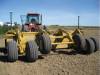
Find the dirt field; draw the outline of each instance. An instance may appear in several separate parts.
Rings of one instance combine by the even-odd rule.
[[[1,51],[0,56],[0,75],[100,75],[100,51],[98,51],[90,55],[85,55],[76,53],[70,49],[69,50],[65,49],[66,50],[58,51],[57,53],[51,52],[51,54],[44,56],[41,57],[43,58],[39,58],[36,62],[30,63],[25,62],[23,58],[24,57],[19,57],[19,60],[13,63],[8,62],[6,61],[6,57]],[[86,37],[91,36],[93,36],[97,38],[100,38],[100,34],[98,33],[100,33],[98,29],[86,29],[85,31],[84,29],[85,35]],[[0,39],[0,46],[3,47],[4,47],[4,40],[2,39]]]

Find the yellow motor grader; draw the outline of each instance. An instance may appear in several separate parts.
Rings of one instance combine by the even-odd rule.
[[[25,55],[25,56],[28,62],[29,61],[36,61],[38,58],[39,52],[43,54],[47,54],[50,53],[51,49],[66,48],[70,48],[71,45],[76,47],[77,49],[77,50],[81,51],[85,51],[87,53],[91,53],[97,50],[98,50],[98,42],[97,40],[93,38],[85,39],[82,33],[79,29],[76,29],[72,31],[68,31],[61,29],[59,29],[53,33],[48,30],[45,26],[42,26],[42,18],[41,14],[35,13],[28,13],[25,17],[25,22],[26,23],[22,23],[22,25],[21,29],[17,28],[13,30],[14,29],[9,30],[5,35],[5,46],[7,51],[7,55],[8,61],[15,61],[17,60],[19,55]],[[21,16],[21,21],[23,22],[23,20]]]
[[[18,59],[18,55],[25,55],[25,56],[28,62],[29,61],[36,61],[38,58],[39,51],[44,54],[46,54],[50,53],[51,47],[51,41],[48,34],[43,33],[41,30],[41,15],[37,13],[29,13],[25,16],[26,20],[24,24],[23,23],[21,29],[19,28],[12,29],[7,32],[6,31],[5,38],[5,44],[7,52],[7,55],[8,61],[16,61]],[[22,18],[21,19],[22,21]]]

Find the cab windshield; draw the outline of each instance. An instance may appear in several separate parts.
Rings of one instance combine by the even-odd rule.
[[[29,14],[27,15],[22,15],[20,16],[22,25],[26,24],[27,23],[32,23],[41,24],[42,22],[42,16],[38,14]]]
[[[27,18],[27,22],[32,23],[39,23],[39,15],[28,15]]]

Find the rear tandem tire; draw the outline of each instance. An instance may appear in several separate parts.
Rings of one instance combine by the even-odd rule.
[[[12,40],[14,41],[9,41],[7,44],[7,53],[8,55],[7,54],[8,61],[13,62],[17,60],[18,58],[18,50],[16,41]]]
[[[86,54],[90,54],[94,52],[95,48],[95,44],[94,44],[93,40],[88,38],[87,40],[86,38],[86,45],[87,49],[86,50]]]
[[[80,52],[87,50],[86,49],[86,42],[84,37],[79,34],[76,34],[72,37],[75,43],[76,47],[76,49]]]
[[[91,37],[90,39],[92,39],[95,45],[95,51],[99,50],[99,40],[95,38]]]
[[[38,47],[35,41],[29,41],[28,43],[27,41],[26,48],[26,57],[27,61],[32,62],[36,61],[38,58]]]
[[[40,39],[39,39],[41,44],[39,44],[39,47],[41,47],[40,49],[40,51],[42,54],[49,54],[51,50],[52,47],[52,45],[51,45],[51,40],[50,40],[50,37],[47,35],[46,34],[43,34],[42,36],[40,36]],[[42,46],[42,47],[41,46]]]

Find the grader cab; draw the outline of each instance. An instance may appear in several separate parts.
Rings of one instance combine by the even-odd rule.
[[[22,25],[22,30],[27,32],[32,31],[33,32],[34,31],[38,31],[40,28],[42,24],[42,15],[41,15],[37,13],[29,13],[25,16],[26,20],[25,18],[26,21],[24,21],[22,17],[21,16],[22,23],[24,22],[26,22]]]
[[[36,61],[38,59],[39,51],[42,54],[46,54],[50,53],[51,49],[54,50],[58,49],[59,48],[72,48],[69,46],[71,46],[77,50],[81,52],[85,51],[83,52],[88,53],[92,53],[98,50],[99,49],[99,45],[98,41],[94,38],[90,38],[86,39],[82,33],[80,29],[77,29],[69,31],[67,30],[68,31],[61,29],[59,29],[56,31],[51,32],[50,30],[46,29],[43,28],[42,23],[42,16],[40,14],[34,13],[28,13],[26,17],[25,23],[22,23],[22,28],[21,30],[17,29],[13,30],[9,30],[5,35],[5,44],[7,51],[8,62],[9,61],[15,61],[17,60],[19,55],[24,55],[28,61]],[[21,17],[21,21],[23,22],[23,20]]]

